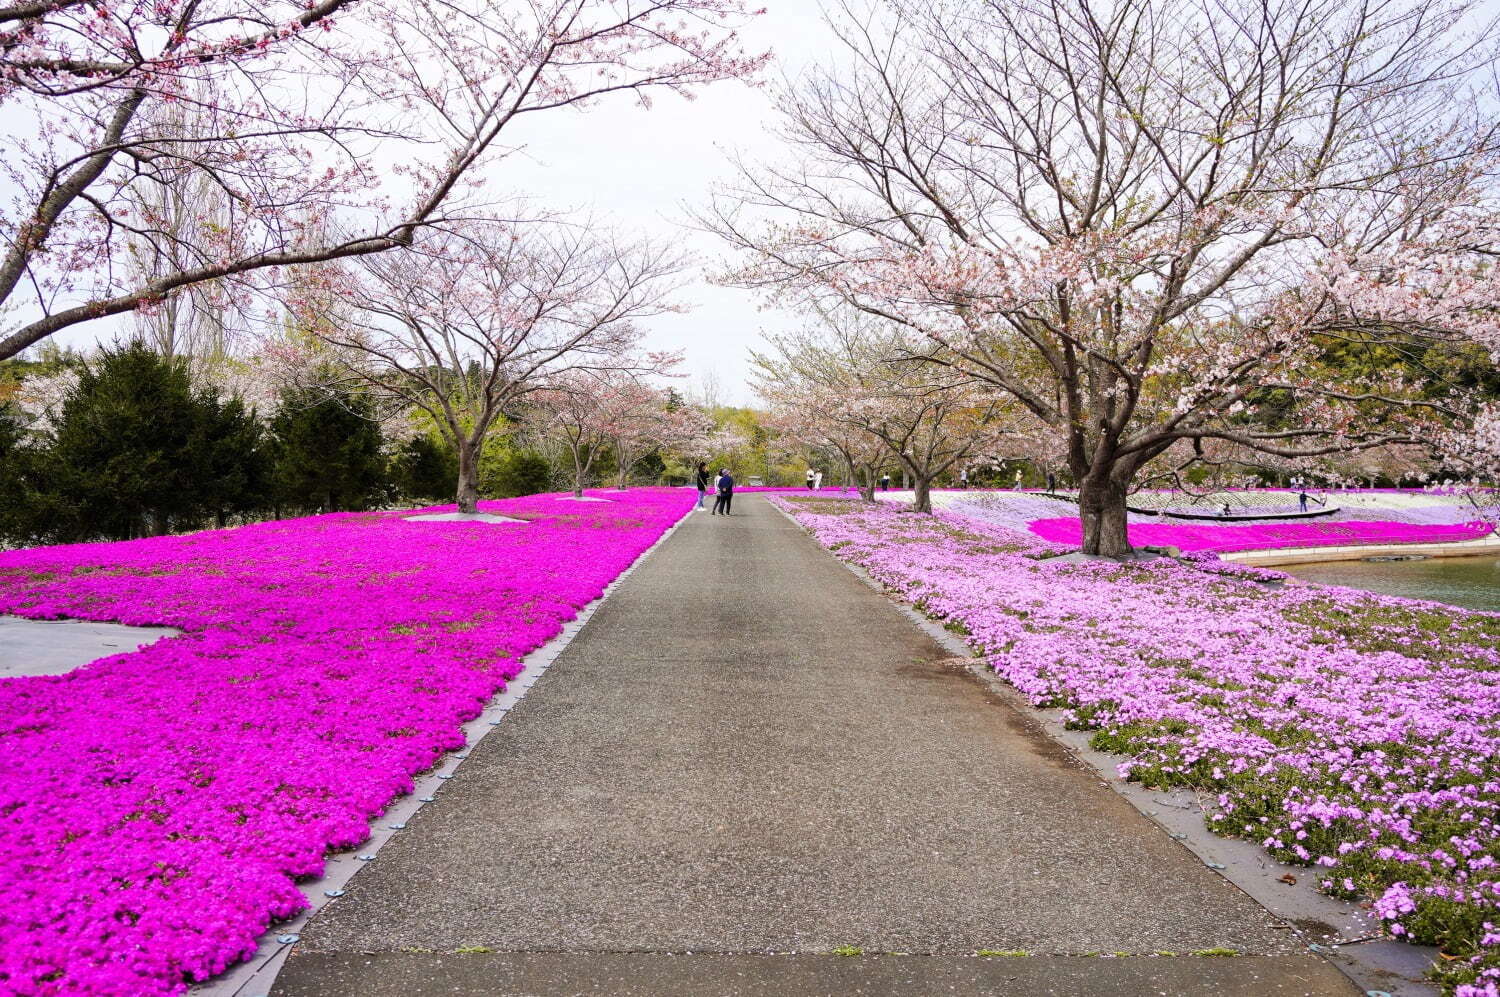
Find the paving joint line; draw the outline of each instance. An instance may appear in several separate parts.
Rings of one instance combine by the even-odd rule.
[[[1063,709],[1039,709],[996,674],[961,638],[893,593],[861,567],[840,558],[817,541],[791,513],[769,498],[767,502],[822,550],[883,597],[957,659],[964,659],[964,672],[1014,709],[1032,730],[1063,747],[1085,771],[1090,772],[1214,872],[1255,901],[1308,944],[1307,952],[1329,960],[1366,994],[1382,994],[1391,997],[1439,997],[1441,991],[1421,977],[1437,957],[1437,948],[1395,941],[1368,930],[1374,921],[1353,905],[1313,891],[1306,885],[1289,887],[1280,877],[1288,875],[1311,881],[1319,870],[1279,863],[1250,840],[1218,837],[1205,826],[1196,794],[1180,789],[1158,797],[1157,792],[1123,779],[1117,772],[1118,758],[1090,747],[1090,732],[1067,729],[1062,720]],[[1310,929],[1297,921],[1317,921],[1339,937],[1313,942]]]
[[[414,777],[414,790],[395,798],[383,813],[370,818],[370,838],[354,849],[325,855],[325,872],[320,878],[295,883],[311,906],[292,918],[270,925],[259,939],[256,955],[207,981],[189,986],[192,997],[267,997],[298,938],[300,932],[324,908],[344,894],[345,888],[364,865],[377,859],[379,851],[427,804],[435,801],[439,789],[456,775],[477,744],[499,725],[580,632],[610,595],[693,514],[691,507],[607,585],[599,597],[579,609],[574,619],[565,623],[558,634],[523,657],[521,673],[506,683],[505,691],[491,698],[478,716],[462,724],[466,745],[445,754],[435,766]]]

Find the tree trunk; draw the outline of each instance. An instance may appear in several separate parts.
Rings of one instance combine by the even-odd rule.
[[[584,482],[584,467],[579,453],[575,449],[574,453],[575,471],[575,478],[574,497],[581,499],[583,496]]]
[[[459,466],[457,490],[457,504],[460,513],[473,514],[477,513],[478,488],[477,484],[479,448],[478,443],[460,442],[457,449]]]
[[[932,508],[930,496],[931,478],[925,477],[915,477],[913,484],[914,491],[913,510],[920,513],[932,514]]]
[[[1079,504],[1083,530],[1083,553],[1113,557],[1126,557],[1133,553],[1127,530],[1126,487],[1109,476],[1088,475],[1079,480]]]
[[[624,447],[616,444],[615,449],[617,468],[617,490],[624,491],[628,489],[628,474],[634,462],[629,456]]]
[[[863,478],[860,484],[860,495],[863,502],[870,503],[875,503],[876,475],[873,467],[867,464],[861,467]]]

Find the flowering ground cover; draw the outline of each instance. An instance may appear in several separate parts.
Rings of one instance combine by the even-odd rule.
[[[1207,551],[1224,552],[1307,547],[1459,542],[1481,538],[1493,530],[1489,523],[1414,524],[1405,522],[1312,520],[1308,521],[1244,524],[1154,523],[1131,522],[1126,526],[1133,546],[1173,546],[1185,551]],[[1081,521],[1075,516],[1032,520],[1029,525],[1031,531],[1048,541],[1076,546],[1082,542]]]
[[[0,680],[0,936],[0,993],[31,995],[139,995],[178,992],[253,953],[259,933],[307,905],[293,881],[321,873],[326,850],[352,847],[367,838],[367,822],[464,737],[459,728],[520,671],[520,658],[549,639],[688,509],[692,498],[681,490],[640,489],[586,506],[543,495],[483,504],[481,509],[531,521],[527,526],[407,522],[400,513],[337,514],[178,537],[0,553],[0,611],[35,618],[71,617],[179,627],[184,634],[59,676]]]
[[[1500,616],[1349,590],[1307,585],[1267,586],[1279,573],[1226,565],[1205,554],[1133,564],[1057,562],[1045,542],[1024,532],[949,514],[922,517],[885,504],[779,497],[773,499],[839,557],[860,566],[888,590],[947,623],[1036,706],[1063,708],[1072,727],[1093,730],[1094,746],[1126,756],[1121,772],[1150,786],[1191,786],[1206,803],[1205,818],[1216,832],[1255,840],[1281,860],[1313,866],[1326,892],[1372,904],[1392,935],[1441,946],[1453,958],[1437,975],[1460,995],[1500,994]]]

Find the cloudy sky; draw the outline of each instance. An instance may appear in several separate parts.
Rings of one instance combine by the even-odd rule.
[[[740,150],[749,158],[779,158],[766,132],[774,117],[769,90],[729,81],[707,88],[692,102],[669,94],[656,97],[650,110],[639,109],[629,97],[603,102],[585,112],[535,116],[528,130],[509,137],[526,143],[526,156],[508,159],[492,173],[496,186],[525,192],[554,207],[577,207],[628,234],[635,232],[679,243],[698,264],[680,298],[692,310],[652,320],[649,343],[655,349],[684,350],[691,384],[700,385],[707,376],[717,379],[725,402],[747,404],[754,398],[745,385],[746,351],[758,341],[759,329],[779,327],[791,320],[783,313],[762,310],[755,294],[711,285],[703,272],[724,256],[724,246],[713,237],[685,227],[687,208],[704,203],[711,187],[732,177],[725,151]],[[772,50],[777,59],[766,79],[795,76],[811,62],[828,55],[833,40],[814,0],[779,0],[744,31],[748,51]]]

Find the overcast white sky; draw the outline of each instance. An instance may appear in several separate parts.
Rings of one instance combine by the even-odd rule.
[[[498,185],[529,192],[554,207],[577,206],[615,224],[623,233],[638,232],[678,242],[701,265],[679,298],[694,308],[685,314],[664,316],[651,322],[650,347],[685,351],[689,384],[695,386],[710,373],[719,381],[725,402],[747,404],[754,398],[745,384],[747,350],[758,341],[759,329],[776,327],[791,320],[783,313],[762,310],[755,294],[710,285],[702,271],[724,256],[724,246],[715,238],[682,226],[687,206],[704,203],[712,184],[731,177],[725,150],[739,149],[751,156],[778,158],[765,131],[774,118],[768,90],[728,81],[705,89],[692,102],[670,95],[656,97],[651,110],[641,110],[628,98],[601,104],[584,113],[537,116],[524,136],[531,162],[512,157],[494,174]],[[817,0],[778,0],[744,31],[747,51],[773,50],[778,60],[766,77],[795,76],[809,63],[829,54],[833,36],[822,20]]]
[[[691,310],[657,318],[648,327],[649,348],[685,352],[687,379],[682,386],[696,391],[708,376],[717,381],[723,402],[748,405],[755,399],[746,384],[748,350],[758,342],[760,330],[785,325],[791,317],[778,311],[761,311],[757,295],[709,284],[706,273],[725,253],[717,239],[684,226],[689,208],[704,203],[713,184],[732,178],[726,150],[741,150],[750,158],[780,158],[765,132],[774,118],[769,91],[732,81],[704,88],[692,102],[664,92],[655,96],[651,110],[640,109],[629,95],[601,102],[586,111],[534,116],[523,131],[506,133],[506,141],[525,145],[525,152],[496,165],[489,174],[492,191],[523,194],[539,208],[575,208],[623,232],[674,242],[696,263],[678,300]],[[833,36],[822,19],[818,0],[771,0],[765,14],[752,19],[743,33],[747,52],[773,51],[776,58],[765,79],[797,75],[811,62],[829,55]],[[113,339],[129,318],[93,323],[59,333],[56,342],[79,347]]]

